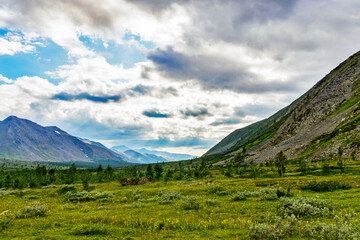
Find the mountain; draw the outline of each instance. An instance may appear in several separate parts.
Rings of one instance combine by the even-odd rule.
[[[130,148],[124,145],[119,145],[121,146],[115,146],[110,149],[115,150],[116,150],[120,152],[124,152],[128,150],[132,150]]]
[[[162,157],[152,154],[144,154],[137,152],[133,150],[128,150],[123,153],[126,155],[134,162],[139,163],[150,163],[163,162],[167,162],[168,160]]]
[[[194,156],[186,154],[180,154],[172,153],[164,151],[149,150],[145,148],[137,149],[131,149],[124,145],[120,145],[122,146],[115,146],[110,149],[114,152],[114,153],[122,158],[126,161],[136,163],[149,163],[164,162],[173,161],[186,160],[196,158],[196,156]]]
[[[268,118],[245,127],[234,131],[209,150],[205,155],[213,155],[218,154],[227,156],[227,159],[232,159],[234,155],[238,153],[244,156],[248,162],[262,162],[274,159],[275,155],[282,150],[289,159],[302,159],[306,160],[319,159],[325,159],[340,155],[344,157],[359,158],[360,134],[360,61],[360,51],[350,57],[329,73],[307,92],[291,104]]]
[[[14,160],[57,162],[93,162],[112,163],[112,165],[129,165],[129,162],[125,162],[118,156],[101,144],[96,142],[72,136],[57,127],[43,127],[31,121],[13,116],[11,116],[0,122],[0,157]]]
[[[191,159],[198,157],[199,156],[196,156],[185,154],[170,153],[170,152],[163,151],[149,150],[145,148],[140,148],[142,149],[136,149],[137,152],[145,154],[153,154],[159,156],[160,156],[169,160],[170,161],[186,160]]]

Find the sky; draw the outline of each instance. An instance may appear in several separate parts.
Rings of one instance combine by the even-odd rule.
[[[101,142],[107,146],[126,145],[132,148],[148,148],[197,155],[201,155],[232,131],[270,116],[299,97],[346,58],[360,50],[360,0],[205,0],[61,0],[57,1],[41,0],[0,0],[0,120],[12,115],[31,120],[46,126],[57,126],[73,135]]]

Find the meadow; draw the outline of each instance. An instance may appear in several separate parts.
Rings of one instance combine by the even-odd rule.
[[[286,165],[284,174],[280,178],[276,165],[266,164],[219,166],[208,166],[205,174],[189,174],[185,169],[199,169],[202,161],[187,161],[182,163],[184,173],[182,177],[165,178],[166,171],[179,163],[164,164],[164,173],[156,180],[152,181],[127,182],[110,179],[105,182],[92,181],[88,186],[79,180],[69,184],[54,183],[32,188],[10,188],[0,190],[0,239],[7,239],[356,239],[360,238],[360,174],[360,162],[355,160],[344,160],[340,165],[338,160],[322,162],[306,163],[305,170],[302,162],[290,162]],[[130,168],[114,169],[114,174],[123,172]],[[148,166],[138,166],[137,172],[145,171]],[[182,168],[173,171],[173,175]],[[6,168],[1,174],[6,174]]]

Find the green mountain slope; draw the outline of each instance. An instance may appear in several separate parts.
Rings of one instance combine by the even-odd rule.
[[[307,92],[293,103],[270,117],[241,129],[236,130],[230,134],[206,153],[205,155],[222,154],[226,154],[231,158],[234,154],[246,152],[247,160],[258,162],[271,160],[280,151],[284,151],[289,158],[320,159],[331,157],[337,154],[340,147],[344,155],[356,157],[359,153],[356,147],[358,141],[360,146],[359,127],[359,117],[360,109],[359,105],[360,95],[360,52],[358,52],[339,65]]]

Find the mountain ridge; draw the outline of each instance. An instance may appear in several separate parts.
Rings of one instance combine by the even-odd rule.
[[[85,140],[71,135],[55,126],[44,127],[36,123],[26,119],[22,119],[15,116],[10,116],[0,122],[0,157],[15,160],[19,160],[43,162],[85,162],[110,161],[117,162],[121,165],[128,165],[129,163],[124,161],[119,157],[115,155],[108,149],[101,144],[89,140]]]
[[[257,162],[268,161],[274,158],[277,153],[281,151],[285,152],[289,158],[310,159],[322,159],[338,153],[338,148],[344,148],[344,154],[358,156],[359,152],[347,143],[355,139],[359,130],[357,125],[351,124],[357,120],[360,96],[360,65],[359,63],[360,55],[359,51],[340,64],[305,93],[292,103],[268,118],[232,132],[207,152],[205,155],[222,154],[228,156],[228,159],[232,159],[235,154],[241,154],[250,162]],[[340,131],[341,127],[349,124],[353,127],[347,127],[345,133]],[[333,134],[328,138],[326,143],[319,140],[324,139],[327,134]]]

